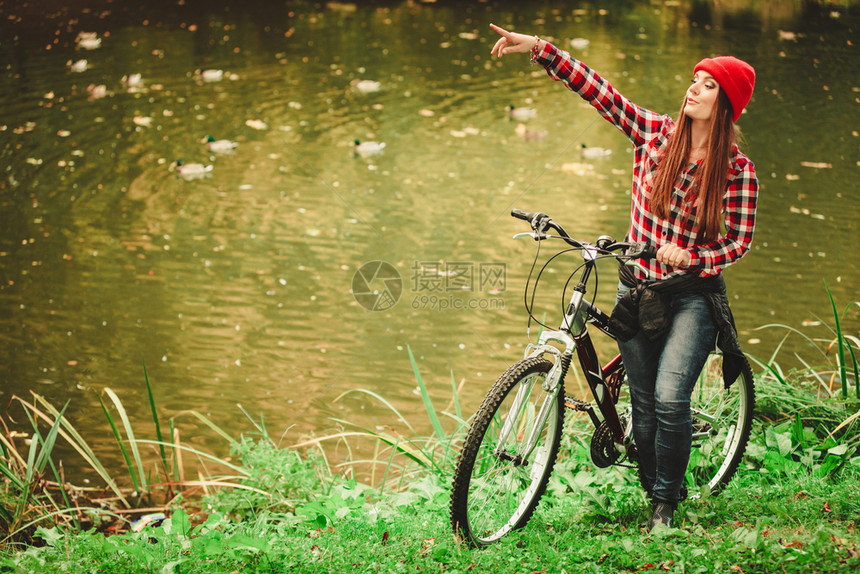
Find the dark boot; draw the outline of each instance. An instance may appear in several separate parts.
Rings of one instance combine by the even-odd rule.
[[[646,530],[650,531],[660,523],[668,528],[672,528],[673,524],[673,515],[677,505],[657,500],[654,504],[651,518]]]

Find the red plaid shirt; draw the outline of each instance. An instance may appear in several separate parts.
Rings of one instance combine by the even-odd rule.
[[[725,218],[725,232],[716,241],[704,242],[699,239],[695,224],[695,208],[696,194],[690,194],[699,162],[688,164],[679,176],[671,201],[671,215],[667,220],[658,217],[648,209],[648,198],[658,164],[660,151],[672,135],[675,123],[668,115],[660,115],[635,105],[613,88],[610,83],[584,64],[546,41],[539,53],[533,53],[532,60],[544,66],[550,76],[578,94],[625,134],[634,144],[634,159],[631,219],[626,239],[630,241],[647,242],[658,247],[666,243],[673,243],[689,251],[692,259],[687,270],[663,265],[654,260],[642,261],[649,275],[636,270],[639,280],[658,280],[690,272],[703,276],[714,276],[749,252],[754,230],[758,184],[753,163],[734,146],[729,162],[729,176],[723,203]]]

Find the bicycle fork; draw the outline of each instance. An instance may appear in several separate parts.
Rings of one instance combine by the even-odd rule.
[[[501,459],[513,462],[515,466],[523,466],[528,465],[529,458],[537,445],[540,433],[548,417],[555,407],[561,382],[566,374],[573,354],[568,350],[561,354],[556,348],[545,345],[538,345],[538,350],[542,347],[542,351],[533,353],[532,356],[548,352],[556,356],[556,361],[541,386],[547,393],[538,412],[529,428],[521,430],[528,433],[520,453],[513,454],[506,450],[505,446],[513,432],[520,432],[513,427],[519,419],[517,415],[525,407],[535,385],[521,384],[518,388],[508,416],[505,420],[500,431],[497,447],[494,454]]]

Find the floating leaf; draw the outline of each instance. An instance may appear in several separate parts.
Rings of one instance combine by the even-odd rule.
[[[254,129],[261,130],[265,130],[269,127],[267,123],[259,119],[255,119],[251,120],[246,120],[245,125]]]

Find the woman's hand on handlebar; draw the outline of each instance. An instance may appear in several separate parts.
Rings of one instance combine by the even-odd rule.
[[[678,246],[668,243],[661,246],[658,250],[656,256],[657,261],[662,264],[678,268],[687,268],[691,261],[691,256],[690,252]]]
[[[504,55],[519,52],[527,53],[531,51],[538,41],[536,36],[526,35],[508,31],[491,23],[490,27],[501,36],[494,45],[491,51],[491,55],[495,54],[500,58]]]

